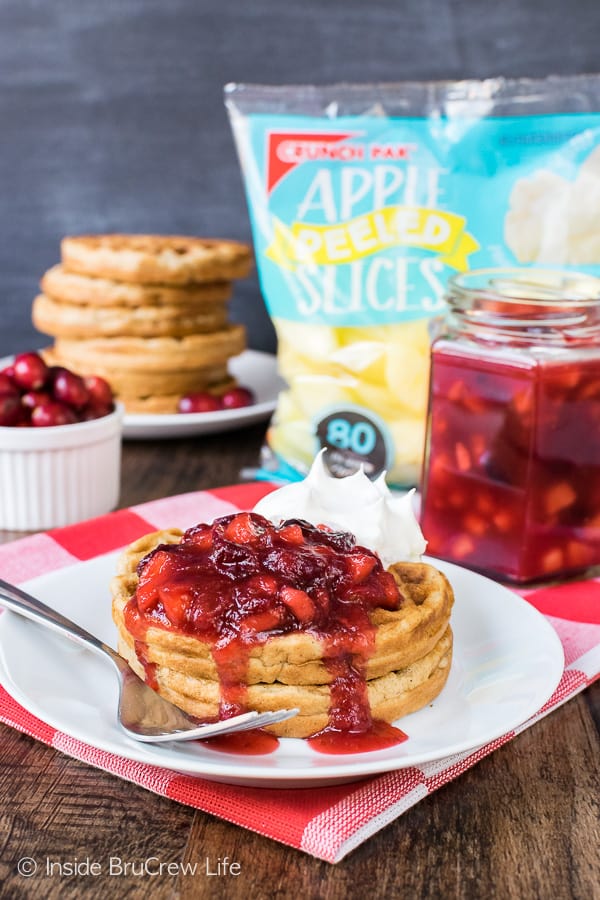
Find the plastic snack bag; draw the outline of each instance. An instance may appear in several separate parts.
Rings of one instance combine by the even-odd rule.
[[[276,473],[288,478],[303,477],[317,451],[325,446],[327,464],[334,475],[347,475],[362,465],[371,478],[386,470],[390,484],[404,487],[418,482],[423,454],[427,407],[430,339],[436,316],[443,312],[445,285],[450,274],[476,268],[522,265],[573,266],[600,276],[600,144],[600,77],[581,76],[565,78],[393,84],[383,85],[289,86],[226,85],[225,96],[245,181],[261,287],[277,333],[279,369],[288,386],[280,397],[266,438]]]

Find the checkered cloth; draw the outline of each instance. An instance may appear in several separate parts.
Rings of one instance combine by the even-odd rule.
[[[89,746],[57,730],[27,712],[0,687],[0,720],[72,757],[116,775],[176,801],[207,812],[334,863],[424,797],[451,780],[589,685],[600,673],[600,578],[585,581],[519,592],[547,618],[560,636],[565,652],[565,672],[554,694],[541,710],[521,727],[479,749],[415,767],[395,771],[350,784],[311,789],[287,790],[243,787],[218,783],[135,762]],[[182,528],[242,509],[250,509],[274,486],[263,483],[253,483],[208,491],[190,493],[147,503],[76,525],[34,535],[0,546],[0,576],[16,584],[116,549],[155,529],[176,525]]]

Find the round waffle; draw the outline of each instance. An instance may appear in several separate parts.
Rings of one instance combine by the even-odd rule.
[[[63,267],[72,272],[126,282],[148,284],[168,284],[183,285],[196,282],[211,282],[246,277],[251,271],[252,258],[249,246],[235,241],[178,236],[106,234],[65,237],[60,244]]]
[[[67,270],[61,265],[55,265],[43,275],[40,285],[44,294],[58,302],[97,307],[158,307],[163,306],[176,307],[188,311],[206,308],[210,308],[215,304],[222,304],[230,299],[232,291],[231,283],[226,281],[186,285],[150,285],[122,282],[104,278],[78,274]]]
[[[220,330],[205,334],[196,334],[179,337],[163,337],[149,338],[129,337],[93,338],[82,340],[58,338],[55,343],[55,352],[61,359],[69,361],[74,367],[85,368],[88,372],[100,367],[123,371],[167,372],[204,369],[225,364],[230,357],[237,355],[245,349],[245,328],[241,325],[230,325]]]
[[[431,566],[421,563],[400,563],[390,569],[405,600],[399,610],[375,609],[370,617],[375,631],[374,649],[366,668],[367,689],[372,715],[390,722],[431,702],[443,687],[449,673],[452,654],[452,634],[449,623],[454,594],[444,575]],[[246,671],[247,701],[250,708],[263,710],[299,707],[299,715],[270,729],[280,736],[307,737],[326,726],[328,719],[331,675],[323,662],[324,648],[318,637],[308,632],[295,631],[281,635],[274,635],[251,647]],[[191,714],[203,717],[218,715],[220,686],[210,644],[192,635],[151,625],[146,631],[144,652],[146,661],[154,664],[160,693]],[[134,642],[125,625],[124,608],[135,593],[138,580],[136,569],[140,560],[160,543],[179,543],[181,532],[174,529],[152,533],[132,544],[121,557],[117,576],[112,580],[113,616],[119,635],[119,651],[143,678],[144,670],[136,655]]]
[[[367,691],[371,713],[374,718],[390,722],[416,711],[431,702],[441,691],[449,674],[452,655],[452,634],[448,627],[437,646],[425,656],[400,670],[367,681]],[[327,685],[287,685],[274,682],[249,685],[247,691],[248,708],[261,712],[281,709],[300,708],[298,715],[279,724],[267,727],[270,732],[281,737],[306,738],[320,731],[327,726],[329,719],[330,691]],[[216,717],[219,709],[220,687],[218,682],[195,678],[159,665],[155,673],[161,695],[190,714],[202,719]],[[146,673],[131,646],[120,636],[118,644],[119,652],[142,679]]]
[[[228,374],[226,364],[186,370],[156,371],[112,368],[95,361],[94,367],[80,359],[74,360],[67,354],[57,353],[56,346],[43,350],[43,356],[48,365],[62,365],[81,375],[95,374],[105,378],[110,384],[116,394],[129,398],[148,398],[154,395],[178,397],[191,392],[213,389],[218,393],[228,390],[233,380]]]
[[[178,337],[221,330],[226,327],[228,320],[227,308],[224,303],[196,311],[184,311],[181,307],[168,305],[130,307],[108,306],[98,307],[90,305],[86,306],[57,301],[41,293],[34,300],[32,310],[32,322],[40,332],[59,338],[94,338],[132,336],[137,337],[159,337],[163,336]]]

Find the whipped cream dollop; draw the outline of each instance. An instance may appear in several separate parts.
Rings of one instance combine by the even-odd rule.
[[[413,490],[403,495],[393,495],[385,483],[385,472],[372,482],[361,469],[348,477],[336,478],[327,471],[322,450],[316,457],[309,473],[303,481],[286,485],[267,495],[259,501],[253,510],[277,524],[286,519],[303,519],[314,525],[324,524],[336,530],[351,532],[356,538],[358,544],[377,553],[385,567],[400,561],[419,561],[426,548],[426,542],[417,521],[412,504]]]

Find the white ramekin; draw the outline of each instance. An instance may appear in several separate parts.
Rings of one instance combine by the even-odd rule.
[[[0,529],[35,531],[63,526],[109,512],[118,504],[120,488],[121,445],[123,408],[118,404],[114,412],[101,418],[74,424],[49,427],[0,427]]]

